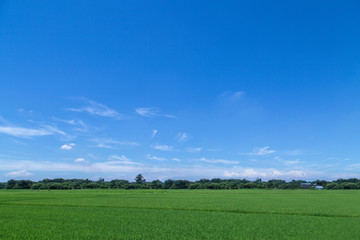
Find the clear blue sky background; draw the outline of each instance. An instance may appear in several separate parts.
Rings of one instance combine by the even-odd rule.
[[[147,179],[171,179],[229,178],[334,179],[342,177],[360,177],[360,96],[360,5],[358,1],[225,1],[0,1],[0,182],[10,179],[75,178],[133,179],[139,172]]]

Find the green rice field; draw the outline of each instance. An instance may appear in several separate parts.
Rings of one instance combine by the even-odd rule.
[[[0,239],[113,239],[360,239],[360,191],[350,190],[317,191],[312,190],[152,190],[54,190],[50,191],[20,190],[0,190]]]

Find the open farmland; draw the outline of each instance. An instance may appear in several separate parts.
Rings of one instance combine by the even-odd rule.
[[[23,190],[1,190],[0,195],[0,239],[183,239],[357,239],[360,234],[360,191],[343,191],[339,190],[329,191],[301,190],[65,190],[45,191]]]

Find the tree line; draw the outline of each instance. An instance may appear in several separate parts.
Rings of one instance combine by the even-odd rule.
[[[44,179],[39,181],[23,180],[16,180],[12,179],[6,182],[0,183],[0,189],[82,189],[302,189],[301,183],[308,183],[304,180],[294,180],[288,181],[277,179],[275,179],[264,181],[259,178],[253,181],[242,179],[222,179],[218,178],[208,179],[201,179],[197,181],[179,180],[175,180],[169,179],[165,181],[155,180],[147,182],[142,175],[138,173],[133,182],[126,180],[117,179],[109,181],[106,181],[102,178],[95,181],[87,179],[65,179],[61,178],[49,179]],[[338,179],[333,181],[317,180],[310,182],[312,186],[318,185],[322,186],[326,189],[360,189],[360,179],[354,178],[348,179]]]

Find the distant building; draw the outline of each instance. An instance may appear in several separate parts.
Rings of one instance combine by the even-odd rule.
[[[320,190],[324,189],[324,187],[316,184],[316,183],[312,185],[311,183],[301,183],[301,187],[306,189],[310,189],[310,188],[314,189],[318,189]]]
[[[307,189],[311,188],[311,186],[312,188],[311,183],[301,183],[301,187]]]

